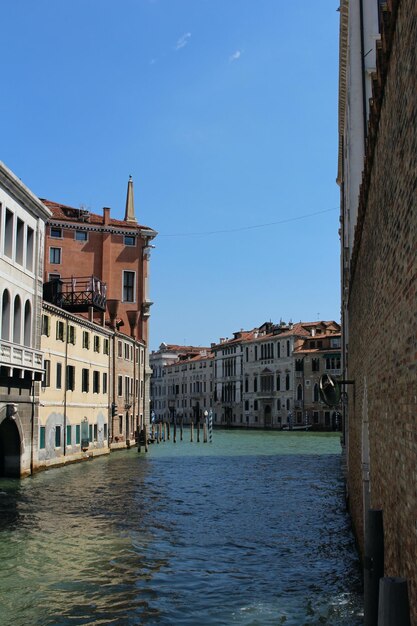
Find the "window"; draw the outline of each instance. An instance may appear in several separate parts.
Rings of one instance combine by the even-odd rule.
[[[268,393],[272,391],[273,387],[273,378],[272,374],[267,374],[269,375],[262,375],[261,378],[261,391],[264,392]]]
[[[39,437],[39,448],[41,449],[45,449],[45,426],[40,426]]]
[[[33,272],[33,245],[35,238],[35,234],[32,229],[28,225],[26,235],[26,268],[29,272]]]
[[[118,341],[118,357],[122,358],[123,354],[123,346],[122,341]]]
[[[53,238],[62,238],[62,229],[60,228],[50,226],[50,236]]]
[[[107,377],[107,373],[103,373],[102,384],[102,392],[103,394],[107,394],[107,384],[108,379]]]
[[[50,336],[50,317],[47,315],[42,315],[42,329],[41,334],[46,336]]]
[[[313,396],[314,402],[318,402],[319,400],[319,387],[317,383],[314,386],[314,394]]]
[[[49,273],[49,281],[59,280],[61,278],[60,274],[54,273]]]
[[[304,365],[303,359],[296,359],[295,364],[295,370],[298,371],[303,371],[303,367]]]
[[[100,373],[97,371],[93,371],[93,393],[99,393],[100,391]]]
[[[56,389],[61,389],[62,387],[62,364],[58,362],[56,365]]]
[[[5,229],[4,248],[4,252],[8,257],[12,258],[13,250],[13,241],[14,219],[14,214],[6,208]]]
[[[89,349],[90,343],[90,333],[86,331],[83,331],[83,345],[82,347],[86,349]]]
[[[109,339],[104,339],[103,342],[103,353],[107,355],[109,355]]]
[[[135,236],[131,235],[125,235],[124,238],[124,244],[127,246],[134,246],[136,245],[136,241]]]
[[[89,370],[84,368],[82,370],[82,392],[87,392],[88,394],[89,388]]]
[[[281,381],[280,376],[278,373],[276,380],[276,390],[279,391],[280,391],[281,387]]]
[[[89,442],[92,442],[93,440],[93,428],[91,424],[89,426]]]
[[[60,321],[57,321],[56,324],[56,339],[62,341],[64,341],[65,335],[65,331],[64,322]]]
[[[71,425],[67,425],[66,430],[66,444],[68,445],[72,445],[72,429]]]
[[[60,447],[61,445],[61,426],[59,425],[58,424],[55,428],[55,447]]]
[[[44,372],[42,385],[44,388],[50,386],[50,371],[51,361],[49,360],[44,360],[44,362],[45,372]]]
[[[80,444],[80,426],[78,423],[75,428],[75,444],[78,445]]]
[[[258,381],[256,376],[254,377],[253,386],[253,391],[256,393],[258,389]]]
[[[103,426],[103,434],[104,440],[107,440],[108,432],[108,426],[106,422]]]
[[[49,260],[51,264],[60,264],[61,262],[61,248],[50,247],[50,251]]]
[[[257,411],[258,409],[258,400],[255,400],[254,403],[254,410]]]
[[[100,352],[100,337],[96,335],[94,335],[94,352]]]
[[[298,385],[297,388],[297,400],[300,401],[302,400],[303,396],[302,386],[300,385]]]
[[[75,367],[73,366],[68,365],[67,368],[66,385],[66,389],[69,390],[73,391],[75,388]]]
[[[245,410],[248,411],[249,409],[249,401],[247,400],[245,400]]]
[[[248,393],[249,385],[249,380],[246,376],[245,381],[245,392]]]
[[[75,240],[78,241],[84,242],[88,241],[88,235],[87,231],[83,231],[77,230],[75,233]]]
[[[281,400],[279,397],[277,400],[277,410],[280,411],[281,409]]]
[[[320,372],[320,359],[318,358],[313,358],[312,361],[312,371],[318,372],[319,370]]]
[[[318,424],[319,422],[319,413],[316,411],[314,411],[313,414],[313,422],[314,424]]]
[[[290,356],[290,342],[291,341],[287,340],[286,345],[287,353],[287,357]]]
[[[134,288],[135,282],[135,272],[129,271],[123,271],[123,302],[135,302],[135,292]]]
[[[23,261],[24,239],[24,223],[21,219],[17,218],[16,231],[16,246],[15,257],[16,261],[19,265],[23,265]]]
[[[118,378],[118,396],[122,396],[123,394],[123,377],[119,375]]]
[[[97,424],[94,424],[93,431],[93,440],[96,441],[97,441],[98,429]]]
[[[72,344],[75,345],[76,339],[76,330],[74,326],[70,325],[68,327],[67,342]]]

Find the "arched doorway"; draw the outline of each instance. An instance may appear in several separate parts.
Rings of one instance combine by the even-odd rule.
[[[0,476],[11,477],[20,477],[21,471],[20,462],[21,452],[20,435],[16,424],[14,420],[6,418],[0,423]]]
[[[267,427],[271,427],[272,423],[272,414],[271,407],[270,405],[266,405],[264,409],[264,426]]]

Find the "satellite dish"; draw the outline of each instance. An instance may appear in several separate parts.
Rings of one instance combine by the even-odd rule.
[[[341,391],[339,382],[335,378],[329,374],[324,373],[320,378],[319,384],[319,388],[320,396],[323,402],[327,405],[333,407],[340,403],[341,395]]]

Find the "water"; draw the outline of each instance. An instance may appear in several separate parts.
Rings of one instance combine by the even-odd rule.
[[[23,481],[0,479],[0,626],[100,624],[127,625],[299,626],[304,624],[350,626],[362,624],[360,571],[344,503],[339,438],[334,434],[214,431],[213,444],[190,443],[187,430],[183,442],[154,444],[147,455],[138,455],[135,450],[116,452],[105,458],[42,473]]]

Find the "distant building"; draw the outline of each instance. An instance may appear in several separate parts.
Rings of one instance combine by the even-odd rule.
[[[165,366],[165,375],[166,395],[168,407],[168,416],[170,421],[176,420],[186,424],[203,421],[205,415],[213,406],[213,355],[208,349],[200,349],[200,353],[194,356],[186,355],[175,362]]]
[[[153,229],[138,224],[135,216],[133,194],[133,181],[129,179],[124,220],[110,218],[110,208],[104,208],[101,216],[84,209],[78,209],[46,200],[44,202],[52,212],[52,217],[47,221],[44,272],[45,288],[53,293],[59,285],[55,295],[57,301],[49,300],[59,306],[63,303],[67,309],[85,316],[90,315],[83,305],[77,309],[77,301],[80,293],[90,292],[94,305],[100,305],[100,299],[105,298],[106,304],[104,310],[98,306],[92,308],[92,319],[117,331],[117,341],[132,345],[131,359],[126,360],[123,353],[122,357],[118,356],[118,344],[115,348],[115,368],[111,373],[112,377],[109,396],[112,414],[110,437],[110,446],[129,445],[136,431],[149,421],[149,381],[151,373],[148,357],[148,325],[151,303],[148,288],[149,263],[151,242],[157,233]],[[122,378],[123,390],[121,395],[119,383]],[[126,382],[129,377],[129,388]]]
[[[365,554],[365,544],[374,541],[368,512],[382,511],[383,529],[383,576],[407,579],[411,613],[410,623],[417,624],[417,495],[416,482],[417,450],[417,206],[416,183],[417,126],[416,73],[417,9],[416,0],[391,0],[385,3],[342,0],[340,8],[339,137],[338,179],[341,201],[342,347],[343,379],[353,382],[343,388],[346,394],[344,443],[346,452],[348,504],[361,553],[365,558],[365,576],[369,570],[370,556]]]
[[[154,376],[152,380],[155,420],[172,420],[173,416],[182,418],[185,423],[198,421],[211,408],[213,412],[213,423],[218,426],[234,428],[269,428],[278,429],[307,427],[318,430],[335,430],[341,427],[340,406],[332,410],[323,404],[318,395],[319,376],[324,373],[339,375],[341,370],[340,325],[333,321],[308,322],[275,324],[268,322],[255,329],[235,332],[232,339],[222,339],[197,355],[168,351],[168,344],[162,344],[159,353],[152,353],[151,359],[154,365]]]
[[[45,222],[51,215],[45,205],[0,161],[0,286],[1,308],[0,373],[0,476],[25,476],[33,471],[34,458],[38,445],[38,407],[39,385],[43,372],[43,360],[40,345],[40,329],[42,290],[42,275]]]
[[[185,346],[174,344],[161,343],[159,349],[150,353],[149,358],[150,367],[152,371],[150,386],[151,409],[153,413],[154,420],[159,421],[167,421],[170,417],[170,412],[168,402],[166,375],[167,371],[164,367],[175,362],[180,358],[186,359],[200,353],[204,348],[192,346]]]

